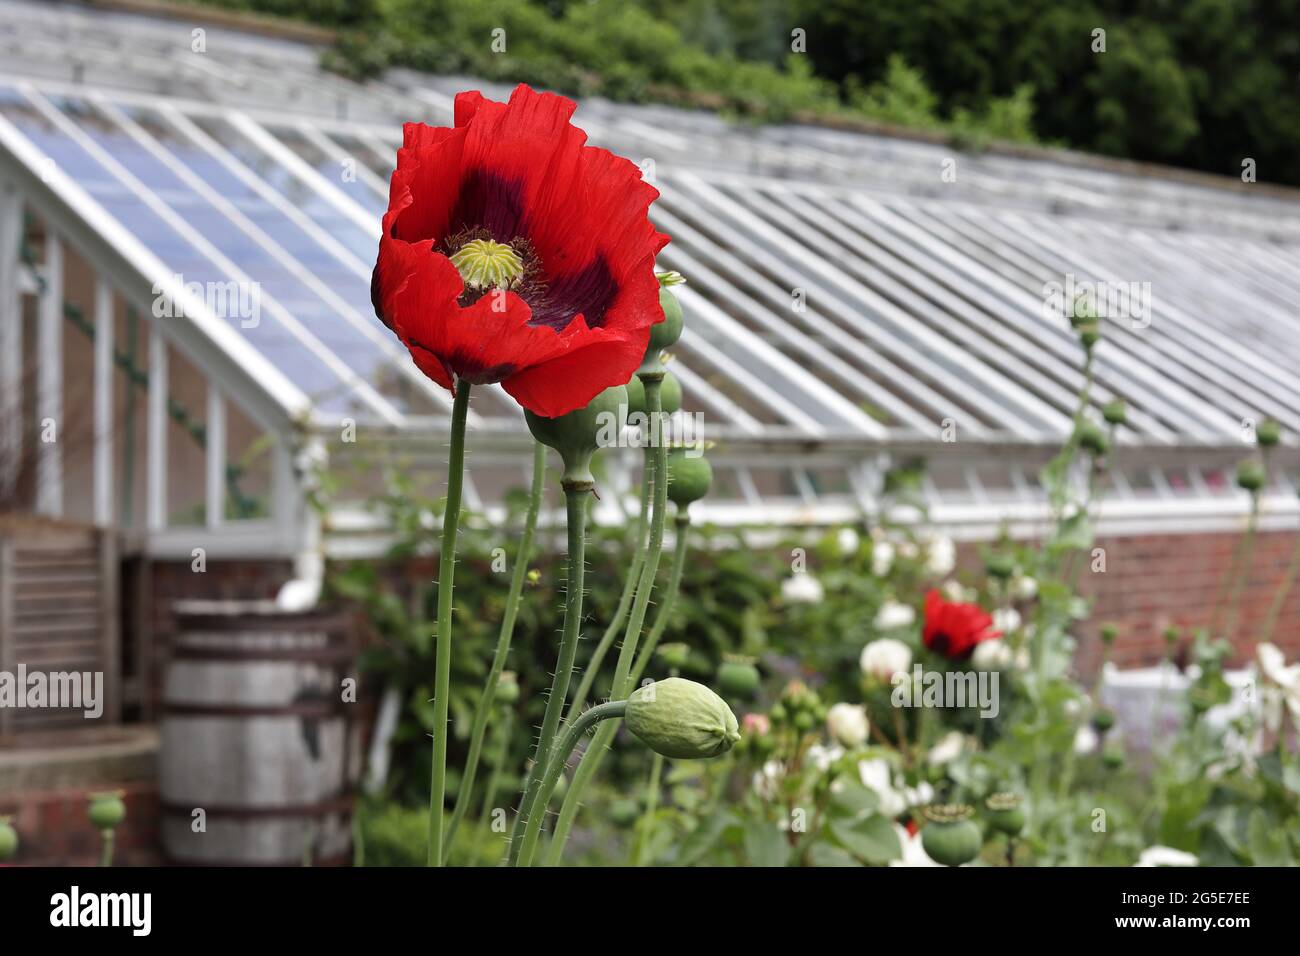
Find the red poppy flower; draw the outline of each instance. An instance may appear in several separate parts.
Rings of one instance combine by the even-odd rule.
[[[538,93],[521,83],[504,105],[470,91],[456,96],[454,128],[405,124],[403,146],[398,152],[371,291],[377,315],[407,346],[420,370],[449,390],[457,379],[474,384],[497,382],[523,406],[544,417],[555,417],[586,405],[599,391],[627,382],[645,355],[651,325],[662,320],[653,258],[669,239],[653,228],[646,213],[659,192],[643,181],[634,163],[585,144],[586,134],[569,122],[576,105],[562,96]]]
[[[925,597],[923,642],[928,649],[954,660],[966,660],[979,642],[1001,637],[1001,632],[994,630],[992,617],[976,604],[946,602],[937,590],[930,590]]]

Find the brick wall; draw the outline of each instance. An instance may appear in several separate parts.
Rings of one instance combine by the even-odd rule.
[[[87,787],[0,794],[0,816],[13,816],[12,822],[20,837],[19,853],[11,863],[18,865],[81,866],[98,866],[102,845],[100,835],[87,818],[89,793],[107,789],[122,790],[127,811],[126,819],[115,833],[114,865],[155,865],[159,862],[157,822],[158,818],[156,785],[152,780]]]

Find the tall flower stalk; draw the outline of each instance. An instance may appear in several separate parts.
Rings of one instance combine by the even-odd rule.
[[[463,381],[458,384],[453,405],[448,466],[448,489],[443,519],[439,572],[435,681],[433,757],[427,861],[428,866],[442,866],[444,861],[444,821],[447,749],[449,726],[450,669],[452,649],[453,584],[463,480],[465,434],[471,386]]]
[[[533,471],[528,506],[494,656],[474,713],[467,759],[453,814],[447,831],[444,861],[449,857],[458,827],[470,803],[487,725],[492,712],[498,682],[509,654],[523,588],[531,556],[544,485],[547,448],[540,442],[534,442]]]

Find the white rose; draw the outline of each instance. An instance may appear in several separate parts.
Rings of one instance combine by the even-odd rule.
[[[960,755],[964,748],[965,744],[964,738],[960,732],[951,731],[942,738],[927,754],[926,758],[927,762],[933,765],[941,765],[951,761]]]
[[[935,536],[930,539],[927,546],[926,570],[935,577],[943,577],[952,572],[956,562],[956,548],[952,539],[946,536]]]
[[[782,598],[788,603],[820,603],[824,596],[824,589],[819,580],[814,576],[805,572],[801,572],[783,580],[781,587]]]
[[[1009,607],[995,609],[992,615],[993,628],[1007,634],[1016,631],[1021,625],[1021,616],[1017,610]]]
[[[844,527],[839,530],[836,538],[837,548],[842,555],[851,555],[856,554],[860,546],[860,537],[854,529],[849,527]]]
[[[1000,671],[1009,669],[1013,665],[1015,656],[1012,650],[1005,640],[999,639],[992,639],[983,641],[976,645],[971,658],[971,666],[978,671]]]
[[[869,643],[863,648],[860,658],[860,666],[863,673],[884,683],[892,684],[895,674],[901,673],[906,674],[912,664],[912,652],[909,646],[902,641],[892,638],[882,638]]]
[[[1138,867],[1155,867],[1162,866],[1185,867],[1192,867],[1200,865],[1196,855],[1165,846],[1157,845],[1148,848],[1141,853],[1138,862],[1134,865]]]
[[[1099,741],[1098,736],[1090,725],[1084,724],[1078,728],[1074,741],[1074,752],[1081,756],[1093,753],[1097,748]]]
[[[908,627],[915,623],[915,610],[910,606],[887,598],[880,607],[874,620],[874,625],[877,630],[884,631]]]
[[[883,758],[868,759],[858,762],[859,778],[863,785],[876,793],[879,800],[879,812],[889,818],[895,818],[907,808],[905,797],[895,789],[892,782],[892,771],[889,761]]]
[[[865,707],[846,703],[837,703],[828,710],[826,723],[828,732],[833,739],[850,748],[859,746],[867,740],[869,733],[869,723]]]
[[[1034,599],[1038,592],[1038,582],[1034,577],[1027,575],[1018,575],[1012,579],[1010,586],[1012,593],[1018,600],[1027,601]]]
[[[779,760],[770,760],[763,764],[762,768],[753,774],[752,781],[752,787],[754,791],[762,800],[774,800],[778,793],[780,781],[784,775],[784,766]]]
[[[892,568],[895,552],[894,546],[890,542],[883,540],[877,540],[873,542],[871,555],[872,563],[872,573],[877,577],[886,577]]]

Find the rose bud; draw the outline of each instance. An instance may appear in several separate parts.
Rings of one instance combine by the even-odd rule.
[[[1020,795],[1012,792],[999,792],[991,795],[986,799],[987,819],[990,828],[1011,837],[1019,836],[1025,825],[1025,816]]]
[[[16,855],[19,845],[18,835],[11,823],[9,817],[0,817],[0,862],[10,860]]]
[[[1122,400],[1116,399],[1105,404],[1102,409],[1102,414],[1104,419],[1108,424],[1115,425],[1121,425],[1126,424],[1127,419],[1125,403]]]
[[[1281,436],[1281,430],[1278,422],[1267,418],[1258,425],[1256,432],[1257,443],[1262,447],[1271,447],[1277,445]]]
[[[692,454],[690,449],[682,448],[674,448],[669,451],[667,458],[667,468],[668,480],[666,495],[681,509],[702,498],[707,494],[711,485],[713,474],[711,466],[702,453]]]
[[[702,759],[715,757],[731,749],[740,738],[736,717],[723,699],[702,684],[679,678],[670,678],[638,688],[628,699],[624,718],[627,729],[655,752],[674,759]]]
[[[932,805],[925,808],[922,813],[928,823],[921,829],[922,845],[927,855],[937,863],[955,867],[969,862],[978,856],[983,842],[979,827],[970,819],[974,812],[970,806],[953,804],[949,805]]]
[[[99,830],[112,830],[122,823],[126,815],[126,809],[122,799],[123,791],[110,791],[90,794],[89,818],[92,824]]]
[[[719,687],[726,696],[749,699],[756,693],[761,683],[761,677],[753,658],[736,655],[725,655],[715,675]]]
[[[1252,493],[1259,491],[1264,485],[1266,481],[1266,474],[1264,468],[1259,462],[1252,459],[1241,462],[1237,468],[1236,480],[1239,487]]]
[[[866,742],[869,734],[869,722],[864,706],[845,703],[838,703],[829,708],[826,718],[827,730],[830,736],[845,747],[857,747]]]
[[[565,467],[563,478],[564,484],[594,484],[590,467],[592,455],[601,444],[602,438],[617,439],[617,428],[622,427],[619,418],[620,410],[626,408],[627,394],[625,386],[615,386],[600,393],[585,407],[554,418],[545,418],[526,409],[525,415],[529,429],[539,442],[557,450],[563,459]]]
[[[500,675],[494,691],[494,699],[496,703],[506,705],[513,704],[518,701],[520,694],[516,673],[510,671],[504,671]]]

